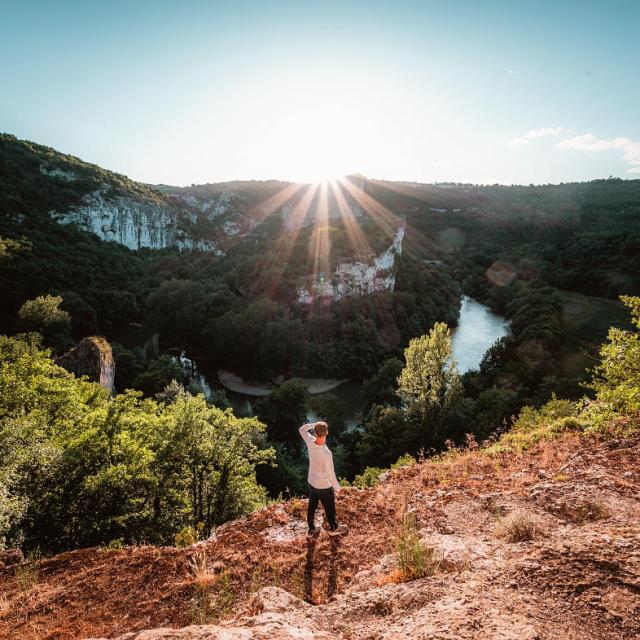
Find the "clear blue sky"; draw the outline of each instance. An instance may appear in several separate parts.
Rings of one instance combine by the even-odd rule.
[[[614,176],[640,179],[640,0],[621,2],[560,1],[380,2],[190,1],[0,0],[0,130],[48,145],[146,182],[185,184],[254,178],[313,179],[356,170],[372,177],[406,180],[541,183]]]

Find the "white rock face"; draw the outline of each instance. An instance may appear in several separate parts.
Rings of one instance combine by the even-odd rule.
[[[210,252],[216,255],[221,256],[225,255],[225,252],[217,245],[215,241],[198,239],[191,238],[185,235],[181,235],[178,231],[172,245],[180,250],[197,250]]]
[[[394,289],[396,276],[394,270],[396,256],[402,255],[402,243],[405,231],[405,223],[398,230],[390,247],[382,253],[374,258],[371,264],[358,261],[338,264],[334,273],[329,281],[317,281],[312,284],[310,291],[306,285],[297,289],[297,302],[304,305],[309,304],[316,298],[330,298],[334,300],[339,300],[346,297],[371,294],[371,293]]]
[[[43,164],[44,165],[40,165],[40,173],[45,176],[54,177],[60,178],[67,182],[71,182],[76,181],[77,177],[74,173],[65,171],[61,169],[57,168],[50,168]]]
[[[187,236],[185,232],[179,229],[176,211],[164,206],[127,197],[117,196],[108,199],[103,192],[99,190],[85,196],[83,205],[73,211],[62,213],[53,211],[49,214],[61,224],[76,224],[88,231],[93,232],[104,241],[115,241],[134,250],[145,248],[159,249],[169,247],[175,247],[179,249],[196,249],[223,254],[213,241],[195,239]]]
[[[303,304],[309,304],[313,301],[313,297],[306,286],[298,288],[298,303]]]
[[[180,199],[188,205],[207,215],[208,219],[213,219],[230,211],[231,207],[232,191],[224,191],[218,198],[208,199],[201,199],[191,195],[179,195]]]
[[[230,237],[239,235],[241,229],[239,224],[230,220],[226,220],[223,225],[223,229],[226,235]]]

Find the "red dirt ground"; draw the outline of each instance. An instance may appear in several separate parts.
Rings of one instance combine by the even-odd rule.
[[[530,605],[530,619],[548,620],[548,630],[586,627],[591,638],[640,638],[640,461],[640,436],[603,443],[571,435],[560,440],[542,442],[524,454],[508,453],[493,458],[471,450],[435,463],[428,462],[392,472],[379,486],[368,490],[346,489],[338,500],[339,517],[351,527],[349,535],[336,541],[323,533],[314,548],[307,545],[304,537],[306,501],[296,500],[268,507],[219,528],[210,540],[186,549],[143,546],[114,550],[91,548],[65,553],[38,562],[35,573],[13,568],[0,570],[0,638],[35,640],[67,640],[86,637],[115,637],[126,632],[163,626],[180,627],[199,621],[194,598],[198,588],[189,570],[189,558],[203,549],[213,570],[228,574],[231,584],[222,595],[233,602],[233,613],[238,612],[253,593],[265,586],[278,586],[314,604],[326,603],[345,590],[357,573],[375,567],[384,555],[393,552],[402,509],[414,509],[422,527],[435,535],[464,535],[491,542],[494,536],[497,515],[523,506],[539,514],[552,534],[538,543],[514,545],[507,563],[494,578]],[[584,519],[574,507],[589,503],[605,505],[598,519]],[[379,575],[368,579],[372,589],[385,583]],[[473,565],[466,584],[473,584]],[[610,550],[601,540],[612,540]]]

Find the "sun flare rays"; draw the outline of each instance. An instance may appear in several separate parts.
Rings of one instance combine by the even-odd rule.
[[[256,262],[253,271],[252,290],[258,295],[265,295],[271,298],[283,297],[294,299],[298,290],[308,291],[314,297],[331,297],[333,276],[337,263],[343,260],[368,264],[377,254],[370,241],[372,231],[391,242],[404,220],[404,216],[393,212],[368,192],[368,181],[359,175],[323,182],[289,184],[250,209],[251,223],[254,229],[274,215],[280,216],[281,229],[269,245],[262,249],[262,254]],[[338,228],[344,231],[343,240],[333,234]],[[335,250],[333,240],[337,241]]]

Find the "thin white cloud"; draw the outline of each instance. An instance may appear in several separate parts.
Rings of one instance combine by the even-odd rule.
[[[622,152],[622,160],[630,166],[625,173],[635,173],[640,174],[640,143],[625,137],[618,137],[610,140],[599,138],[591,133],[588,133],[563,140],[556,145],[557,148],[565,150],[576,150],[589,153],[616,150]]]
[[[509,67],[506,68],[506,73],[509,75],[520,75],[521,72],[518,70],[513,69]]]
[[[573,131],[564,127],[559,126],[557,127],[549,127],[531,130],[526,133],[522,136],[511,140],[512,145],[517,146],[527,144],[533,140],[549,137],[557,136],[563,134],[567,134]]]

